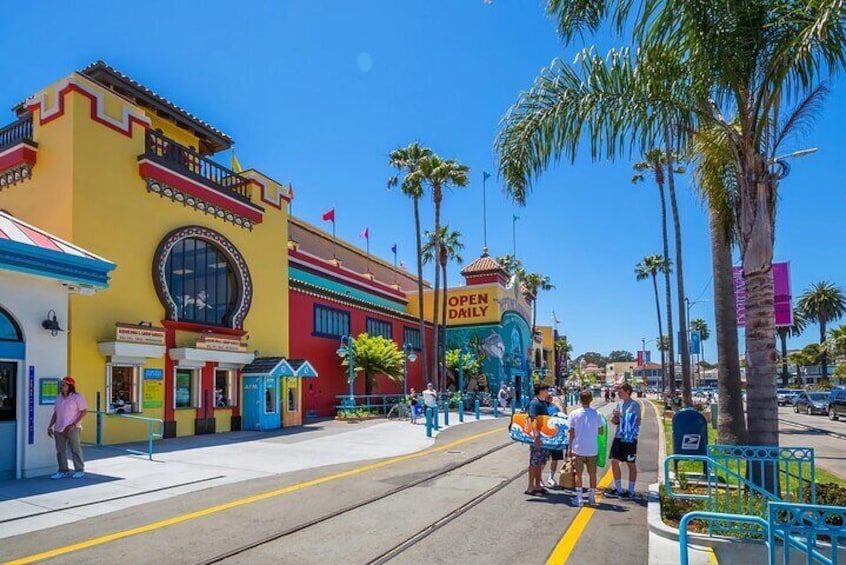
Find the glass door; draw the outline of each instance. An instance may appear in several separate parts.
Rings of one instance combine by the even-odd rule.
[[[14,478],[16,471],[17,437],[18,426],[17,419],[17,408],[19,392],[17,388],[18,366],[17,362],[1,361],[0,366],[0,480]]]

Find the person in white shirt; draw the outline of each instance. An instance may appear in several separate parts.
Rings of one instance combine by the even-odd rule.
[[[497,397],[500,408],[506,408],[508,400],[508,391],[505,383],[502,383],[499,391]]]
[[[433,384],[429,383],[426,390],[424,390],[422,394],[425,407],[428,408],[437,408],[437,392],[434,388]]]
[[[590,488],[588,492],[588,503],[592,506],[596,505],[595,494],[597,483],[597,471],[598,437],[604,428],[603,420],[597,411],[591,407],[592,397],[590,390],[583,390],[580,394],[581,407],[573,411],[568,417],[569,439],[568,452],[572,454],[574,463],[576,495],[574,502],[577,507],[584,504],[582,474],[585,466],[588,471]]]

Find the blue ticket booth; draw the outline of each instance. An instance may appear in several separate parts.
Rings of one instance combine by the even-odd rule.
[[[284,379],[296,376],[296,372],[284,357],[264,357],[257,358],[251,363],[243,368],[242,373],[243,392],[242,396],[243,422],[243,429],[261,431],[281,428],[282,423],[282,407],[281,402]]]

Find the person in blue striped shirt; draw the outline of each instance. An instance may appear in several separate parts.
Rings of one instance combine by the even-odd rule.
[[[612,421],[617,427],[610,453],[614,485],[614,489],[608,489],[605,494],[611,497],[630,498],[634,497],[637,474],[636,460],[637,456],[637,443],[642,417],[641,404],[631,398],[633,390],[630,384],[625,383],[619,387],[619,400],[612,414]],[[621,462],[625,462],[628,469],[628,489],[622,489],[622,479]]]

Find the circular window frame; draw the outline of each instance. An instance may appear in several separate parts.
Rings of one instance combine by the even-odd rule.
[[[232,314],[229,326],[222,326],[186,321],[186,323],[194,323],[216,327],[230,327],[234,329],[242,329],[244,321],[250,309],[253,294],[252,279],[245,259],[235,246],[223,235],[210,229],[199,226],[189,226],[176,229],[168,233],[160,243],[155,253],[153,265],[153,279],[157,294],[166,311],[166,319],[175,322],[180,322],[177,306],[171,295],[167,283],[166,263],[175,245],[182,240],[191,238],[199,239],[214,245],[217,250],[224,255],[231,265],[236,281],[236,306]]]

